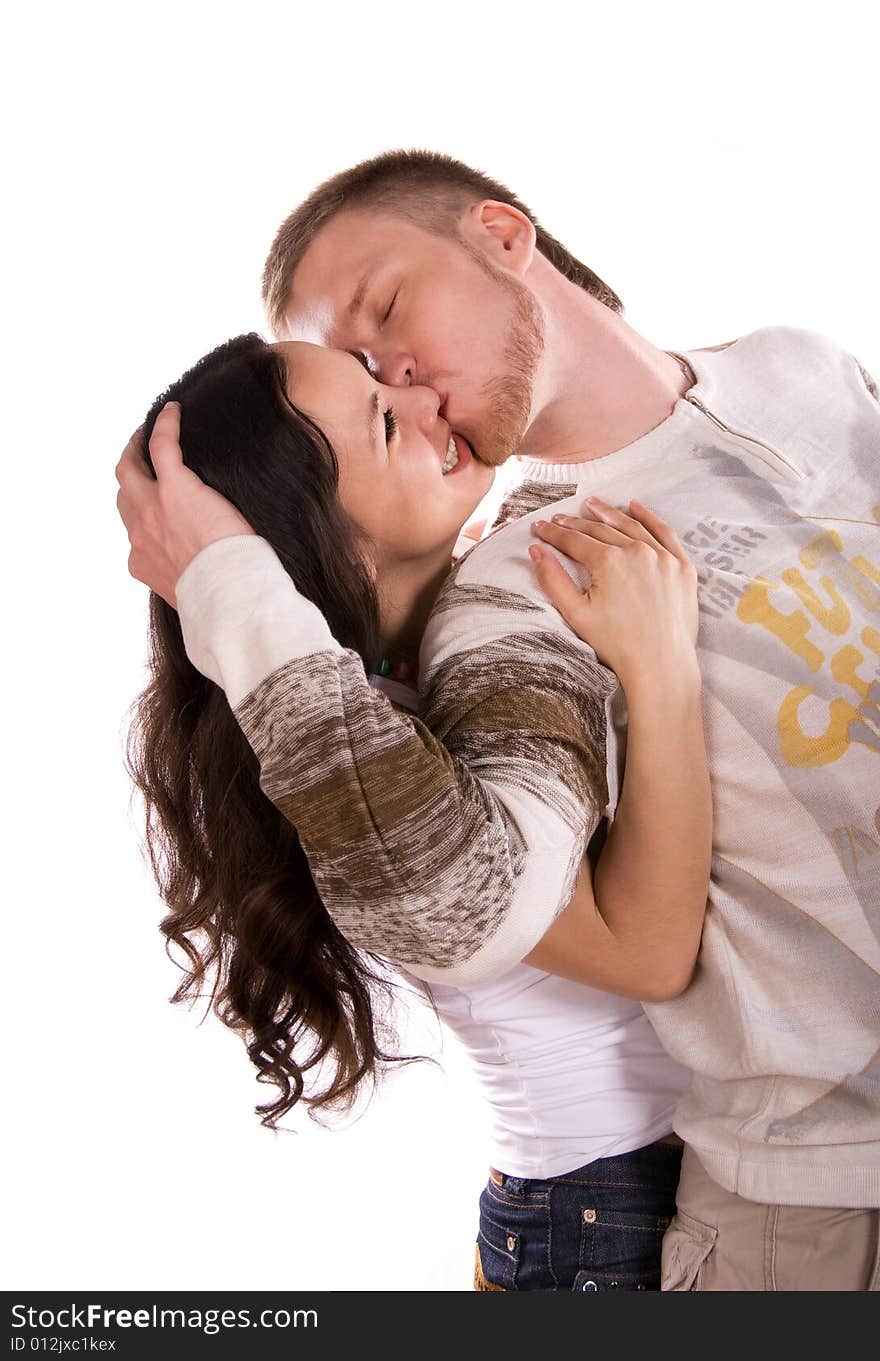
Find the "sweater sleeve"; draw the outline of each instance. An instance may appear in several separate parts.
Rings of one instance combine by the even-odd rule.
[[[874,400],[880,402],[880,393],[876,382],[872,374],[862,366],[860,362],[855,359],[859,372],[867,390]]]
[[[338,645],[319,610],[300,595],[269,545],[254,535],[221,540],[201,552],[178,581],[177,598],[188,656],[199,669],[222,688],[261,765],[261,788],[296,829],[322,899],[339,928],[355,946],[383,955],[427,981],[470,986],[501,976],[534,947],[570,896],[586,845],[605,809],[605,701],[614,684],[587,645],[546,628],[543,612],[527,602],[494,642],[458,647],[432,678],[424,722],[396,710],[384,694],[370,685],[359,657]]]

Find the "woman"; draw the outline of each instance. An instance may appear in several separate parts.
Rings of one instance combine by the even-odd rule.
[[[603,971],[583,948],[585,912],[605,931],[585,868],[572,903],[527,961],[495,984],[469,990],[434,987],[434,1001],[488,1076],[507,1161],[483,1192],[478,1267],[480,1288],[658,1288],[662,1228],[673,1212],[679,1148],[663,1141],[685,1075],[662,1053],[641,1011],[625,999],[660,994],[622,932],[603,953]],[[301,345],[270,346],[245,336],[208,356],[166,394],[182,403],[186,465],[239,508],[241,534],[258,534],[271,545],[299,592],[320,608],[338,645],[357,654],[363,666],[345,671],[351,691],[367,687],[365,670],[406,674],[449,566],[452,542],[492,480],[462,441],[445,437],[431,390],[384,390],[348,356]],[[260,1112],[270,1124],[302,1097],[314,1107],[346,1101],[391,1056],[373,1001],[387,986],[376,963],[346,942],[325,911],[296,831],[261,791],[259,767],[223,692],[191,665],[175,610],[153,595],[153,680],[138,704],[131,751],[132,773],[147,802],[149,844],[160,889],[171,910],[162,928],[187,954],[191,967],[174,1000],[190,995],[213,972],[215,1008],[226,1024],[242,1032],[261,1078],[278,1084],[279,1098]],[[618,644],[597,599],[586,639],[617,672],[630,704],[630,762],[650,763],[651,741],[643,689],[626,683],[648,654],[655,689],[695,673],[696,600],[694,575],[669,528],[647,511],[616,519],[613,533],[676,570],[650,582],[626,563],[614,586],[625,606],[627,642]],[[674,943],[679,991],[694,964],[708,876],[709,810],[701,736],[691,714],[672,735],[678,769],[666,771],[664,798],[676,797],[676,777],[697,774],[691,827],[701,874],[682,873],[680,918],[666,923],[661,944]],[[645,797],[657,797],[649,781],[633,781],[616,821],[638,823]],[[546,560],[538,566],[550,597],[567,608],[573,588]],[[544,1059],[528,1073],[514,1032],[525,1024]],[[633,878],[608,855],[598,854],[595,881]],[[578,535],[546,525],[539,534],[578,553]],[[327,1085],[305,1096],[305,1079],[329,1061]],[[529,1142],[518,1125],[525,1108],[540,1137]],[[559,1130],[565,1108],[591,1128]],[[174,569],[162,594],[172,601],[184,578]],[[145,422],[148,439],[163,403],[157,402]],[[514,1113],[506,1070],[517,1071]],[[320,733],[320,684],[312,732]],[[610,989],[599,994],[576,979]]]

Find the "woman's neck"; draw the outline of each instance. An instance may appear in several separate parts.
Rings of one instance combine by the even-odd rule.
[[[449,551],[427,560],[404,560],[380,570],[378,586],[379,590],[380,620],[383,654],[392,663],[400,662],[417,663],[422,636],[435,601],[451,566],[452,550],[451,545]]]

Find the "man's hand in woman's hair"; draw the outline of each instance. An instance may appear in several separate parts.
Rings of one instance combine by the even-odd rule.
[[[255,532],[233,505],[185,466],[180,445],[180,406],[169,402],[158,415],[147,448],[156,477],[151,475],[145,456],[142,430],[136,431],[129,441],[115,469],[119,488],[116,504],[128,534],[131,550],[128,561],[129,573],[176,608],[176,584],[183,571],[201,550],[219,539]]]

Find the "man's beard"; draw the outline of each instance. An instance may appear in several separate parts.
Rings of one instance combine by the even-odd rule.
[[[531,414],[534,380],[544,344],[544,335],[540,310],[530,290],[522,283],[497,269],[480,250],[469,249],[471,256],[495,282],[513,297],[514,307],[503,357],[503,372],[485,383],[480,395],[487,412],[479,431],[475,433],[474,451],[481,462],[498,467],[518,450],[528,425]]]

